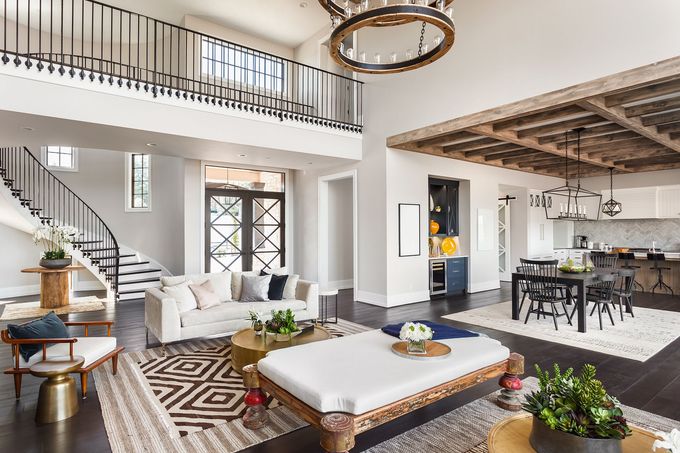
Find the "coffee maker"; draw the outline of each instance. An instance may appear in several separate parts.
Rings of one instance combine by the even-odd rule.
[[[575,235],[574,238],[574,243],[573,247],[576,248],[588,248],[588,237],[583,235]]]

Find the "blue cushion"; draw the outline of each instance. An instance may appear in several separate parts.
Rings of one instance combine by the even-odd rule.
[[[434,323],[430,321],[422,320],[412,322],[423,324],[429,327],[433,330],[433,340],[441,340],[458,338],[479,337],[478,333],[441,324]],[[398,324],[394,324],[388,325],[382,328],[383,333],[399,338],[400,332],[404,324],[403,322]]]
[[[9,324],[7,327],[9,331],[10,336],[15,339],[61,338],[70,338],[68,329],[58,316],[52,311],[42,318],[20,325]],[[20,345],[19,351],[24,360],[28,361],[32,355],[42,350],[42,344]]]

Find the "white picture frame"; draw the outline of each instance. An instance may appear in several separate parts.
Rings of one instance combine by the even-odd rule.
[[[420,204],[399,203],[398,207],[399,227],[399,257],[421,256],[421,245]]]
[[[477,211],[477,247],[478,251],[490,251],[494,249],[494,229],[495,223],[493,210],[480,207]]]

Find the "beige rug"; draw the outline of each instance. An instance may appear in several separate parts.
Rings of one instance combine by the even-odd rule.
[[[275,401],[270,401],[268,412],[272,421],[266,428],[256,431],[245,430],[240,419],[246,409],[243,400],[245,393],[240,376],[231,369],[229,340],[224,338],[184,342],[167,346],[165,358],[159,348],[120,355],[117,376],[112,376],[109,362],[93,371],[96,387],[109,440],[113,453],[152,452],[217,452],[232,453],[303,427],[307,424]],[[327,328],[336,336],[348,335],[370,330],[366,327],[339,319],[338,325],[326,324]]]
[[[63,307],[47,309],[40,308],[40,301],[30,302],[5,304],[0,320],[10,320],[30,318],[39,318],[52,311],[59,315],[64,314],[97,311],[106,309],[105,304],[112,302],[106,299],[100,299],[94,296],[90,296],[79,298],[72,298],[69,304]]]
[[[495,402],[498,391],[483,398],[476,400],[431,421],[388,440],[366,451],[368,453],[386,453],[407,452],[430,453],[488,453],[487,435],[494,424],[503,419],[514,415],[514,413],[506,411],[498,407]],[[680,422],[676,421],[634,408],[622,406],[624,415],[630,423],[650,431],[669,431],[680,426]],[[523,392],[527,393],[536,389],[538,382],[536,378],[530,377],[525,379]]]
[[[631,359],[644,362],[666,347],[680,336],[680,312],[634,307],[635,318],[631,318],[629,314],[624,314],[625,321],[621,323],[618,311],[613,311],[615,326],[611,325],[608,316],[603,321],[604,330],[600,330],[597,315],[588,316],[588,328],[586,333],[578,333],[575,318],[572,327],[568,325],[565,316],[558,319],[559,330],[555,330],[552,318],[548,317],[537,320],[535,316],[530,317],[528,324],[524,324],[527,302],[519,320],[512,320],[511,315],[511,301],[443,316],[443,318],[503,331],[547,341]]]

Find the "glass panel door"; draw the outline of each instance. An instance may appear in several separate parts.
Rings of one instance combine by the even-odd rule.
[[[243,198],[212,194],[208,198],[208,231],[206,235],[206,246],[208,250],[208,262],[206,266],[206,272],[222,272],[226,270],[239,271],[243,270]]]
[[[269,198],[253,198],[253,238],[252,247],[253,255],[252,270],[259,270],[272,267],[281,267],[282,263],[281,257],[282,243],[282,205],[281,200]]]

